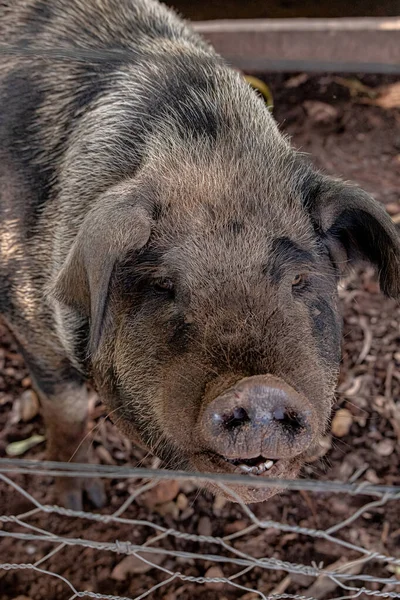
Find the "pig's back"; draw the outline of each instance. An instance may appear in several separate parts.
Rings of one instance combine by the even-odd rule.
[[[20,43],[36,45],[38,47],[54,47],[67,46],[99,48],[116,47],[133,49],[144,44],[149,40],[162,37],[173,40],[182,38],[201,45],[206,46],[172,11],[160,3],[153,0],[0,0],[0,34],[2,42],[11,44]]]
[[[76,131],[83,116],[108,95],[126,94],[126,102],[130,102],[126,90],[121,90],[120,82],[129,70],[130,81],[146,79],[142,65],[161,44],[203,48],[209,51],[208,46],[165,6],[150,0],[0,0],[0,44],[21,48],[21,52],[9,54],[0,53],[0,152],[3,163],[10,166],[32,191],[33,212],[24,204],[24,219],[28,219],[33,233],[35,212],[45,203],[56,183],[63,157],[70,144],[71,134]],[[47,57],[30,54],[35,47],[50,52]],[[111,101],[106,100],[108,111],[112,110]],[[95,55],[91,61],[91,50]],[[5,175],[3,167],[0,177]]]
[[[0,238],[3,242],[0,247],[0,288],[3,297],[8,296],[2,282],[7,276],[7,290],[12,286],[13,274],[21,271],[34,273],[34,285],[43,288],[50,275],[55,233],[61,220],[81,222],[85,212],[84,199],[74,198],[75,205],[67,207],[69,214],[62,216],[59,204],[60,191],[65,187],[65,157],[69,153],[83,121],[95,106],[104,107],[109,118],[117,112],[113,104],[119,96],[123,103],[133,105],[133,95],[121,86],[121,81],[140,81],[146,79],[142,65],[160,45],[198,48],[209,52],[208,46],[166,7],[152,0],[0,0],[0,44],[20,48],[21,52],[6,54],[0,52]],[[83,59],[62,56],[63,47],[72,52],[99,51],[101,56],[93,60],[85,54]],[[46,58],[29,53],[34,47],[50,51]],[[124,51],[117,56],[110,56],[107,52],[116,48]],[[118,166],[115,161],[112,165],[113,175],[118,180]],[[112,139],[107,142],[112,156]],[[93,176],[93,185],[102,184]],[[61,58],[51,53],[61,50]]]
[[[71,137],[77,130],[81,121],[97,105],[106,105],[108,115],[114,111],[113,103],[120,97],[127,104],[134,101],[135,89],[122,89],[121,80],[151,87],[153,83],[142,64],[163,44],[171,48],[176,46],[209,50],[208,46],[165,6],[150,0],[0,0],[0,43],[14,47],[21,47],[21,52],[10,54],[0,53],[0,218],[5,208],[24,223],[27,237],[37,232],[37,221],[45,206],[55,196],[65,154],[71,146]],[[50,52],[46,58],[29,54],[35,47]],[[67,57],[54,56],[53,52],[67,48]],[[100,59],[90,60],[90,50],[100,52]],[[123,50],[116,57],[113,53],[115,48]],[[79,56],[68,58],[68,51]],[[10,210],[10,194],[14,196]],[[1,193],[5,186],[10,193]],[[17,186],[21,192],[14,193]]]

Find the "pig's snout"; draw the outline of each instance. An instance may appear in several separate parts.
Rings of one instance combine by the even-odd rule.
[[[240,466],[252,473],[256,465],[258,469],[268,470],[276,459],[290,459],[305,452],[313,441],[315,426],[315,416],[311,406],[307,400],[282,380],[272,375],[250,377],[243,379],[210,402],[203,413],[199,424],[202,438],[209,450]]]

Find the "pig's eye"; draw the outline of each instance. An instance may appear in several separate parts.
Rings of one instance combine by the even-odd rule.
[[[301,274],[296,274],[292,280],[292,290],[294,291],[298,291],[302,290],[306,288],[309,281],[307,273],[299,273]]]
[[[155,280],[152,284],[152,287],[155,292],[159,294],[167,295],[168,297],[173,298],[174,296],[174,284],[172,280],[167,278],[164,278]]]

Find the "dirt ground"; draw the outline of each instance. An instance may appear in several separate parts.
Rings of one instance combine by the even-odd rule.
[[[347,277],[340,290],[344,321],[343,363],[333,415],[334,435],[325,438],[325,455],[304,469],[303,477],[316,479],[400,485],[400,307],[394,301],[381,297],[373,272],[366,270]],[[301,150],[312,154],[317,165],[332,174],[356,181],[383,203],[396,222],[400,224],[400,125],[399,92],[389,78],[275,74],[265,76],[274,96],[275,117]],[[198,492],[192,485],[168,483],[140,498],[126,510],[126,516],[150,521],[187,532],[222,536],[240,530],[249,522],[239,506],[215,501],[210,495]],[[125,574],[119,554],[85,548],[65,547],[42,566],[69,579],[78,590],[135,598],[166,577],[165,573],[131,564]],[[0,456],[5,457],[10,444],[44,432],[24,363],[5,329],[0,327]],[[326,528],[343,520],[366,502],[368,498],[320,493],[286,492],[266,503],[252,507],[258,517],[311,528]],[[254,556],[263,556],[310,565],[312,561],[329,565],[342,558],[349,560],[359,558],[358,554],[318,539],[266,529],[238,539],[236,547]],[[342,538],[400,559],[400,504],[392,501],[366,513],[340,534]],[[91,405],[92,453],[97,462],[112,465],[154,465],[154,459],[147,457],[119,434],[107,418],[100,402]],[[91,522],[76,521],[51,515],[31,518],[31,523],[54,533],[103,541],[127,540],[142,544],[150,534],[145,528],[121,524],[112,526]],[[36,572],[0,571],[0,600],[65,600],[73,595],[64,582]],[[152,600],[256,600],[256,595],[226,585],[181,583],[176,581],[146,596]],[[288,579],[282,570],[267,571],[255,568],[237,580],[244,588],[309,596],[312,579],[293,576]],[[34,563],[52,549],[52,544],[0,538],[0,563]],[[106,514],[115,510],[129,497],[133,481],[110,480],[106,482],[109,505],[100,511]],[[211,562],[166,558],[162,566],[193,576],[210,575]],[[15,514],[31,508],[30,504],[4,484],[0,484],[0,514]],[[51,486],[46,478],[19,475],[15,480],[43,503],[51,502]],[[400,576],[398,568],[370,561],[362,572],[384,577]],[[198,544],[169,537],[163,547],[177,550],[198,551]],[[24,458],[44,459],[44,443],[25,452]],[[315,596],[327,600],[346,593],[325,587]],[[21,531],[17,526],[0,523],[0,531]],[[223,575],[230,576],[236,569],[222,564]],[[210,545],[202,551],[217,552],[219,547]]]

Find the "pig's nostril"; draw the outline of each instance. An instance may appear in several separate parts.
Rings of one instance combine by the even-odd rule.
[[[247,412],[244,408],[240,407],[238,407],[233,410],[233,419],[239,421],[248,421],[249,419],[248,413]]]
[[[231,430],[240,427],[246,423],[250,422],[250,418],[247,412],[244,408],[240,407],[235,407],[231,412],[222,416],[222,420],[223,424],[226,429]]]
[[[272,413],[274,420],[278,422],[283,428],[294,433],[296,432],[304,426],[303,420],[299,414],[295,411],[282,407],[277,407]]]

